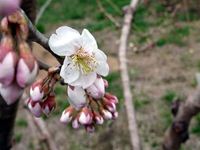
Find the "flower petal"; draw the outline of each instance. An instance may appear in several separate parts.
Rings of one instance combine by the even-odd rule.
[[[60,56],[69,56],[73,54],[76,50],[76,49],[80,48],[81,45],[80,44],[81,37],[78,31],[69,27],[65,26],[62,26],[56,30],[56,34],[52,34],[49,40],[49,45],[52,51],[56,54]]]
[[[79,109],[85,106],[86,104],[86,94],[84,89],[80,87],[76,87],[68,86],[68,90],[69,102],[71,105],[77,109]]]
[[[78,86],[83,88],[84,89],[85,89],[94,83],[97,77],[97,76],[95,72],[91,72],[93,73],[90,73],[86,75],[82,74],[80,75],[79,79],[78,79],[74,82],[70,83],[70,85],[74,86]]]
[[[75,81],[79,78],[80,74],[80,72],[76,66],[75,65],[70,58],[66,57],[65,56],[64,64],[62,66],[61,70],[60,75],[64,80],[65,83],[71,83]]]
[[[107,63],[108,62],[102,61],[98,62],[98,64],[96,70],[97,73],[102,76],[107,76],[109,72],[109,67]]]
[[[97,49],[98,48],[97,43],[95,39],[91,33],[86,29],[85,28],[82,32],[81,36],[82,40],[82,45],[84,49],[86,52],[91,53],[92,51]]]
[[[97,49],[93,51],[93,53],[97,61],[107,61],[107,57],[105,53],[102,51],[98,49]]]

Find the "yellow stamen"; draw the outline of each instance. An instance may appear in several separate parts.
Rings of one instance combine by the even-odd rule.
[[[94,71],[95,68],[97,63],[95,58],[94,55],[91,55],[86,52],[85,52],[83,48],[81,48],[71,57],[72,59],[72,60],[79,69],[81,69],[84,74],[87,74],[93,71]]]

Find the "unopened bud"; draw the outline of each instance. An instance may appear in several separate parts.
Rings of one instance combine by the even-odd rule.
[[[86,107],[85,106],[79,114],[78,121],[83,125],[90,124],[92,121],[92,114],[90,110]]]
[[[86,94],[84,89],[80,87],[78,87],[68,86],[68,90],[69,102],[74,108],[78,109],[83,108],[86,104]]]
[[[86,89],[88,94],[94,98],[97,99],[99,99],[103,97],[105,93],[105,87],[103,79],[101,77],[97,77],[96,81],[89,87]]]
[[[68,108],[64,110],[60,119],[60,122],[65,124],[70,122],[72,119],[73,118],[72,114],[74,110],[75,109],[71,106],[68,107]]]
[[[74,119],[72,123],[72,127],[75,129],[78,129],[80,126],[77,119],[78,118]]]
[[[0,16],[4,16],[9,15],[14,12],[18,10],[16,9],[18,9],[20,4],[20,0],[0,0]]]
[[[110,120],[108,119],[112,119],[112,115],[111,112],[110,112],[106,110],[102,110],[102,112],[101,112],[104,118],[105,119]]]
[[[8,86],[0,84],[0,93],[3,98],[8,105],[10,105],[14,103],[19,99],[23,92],[23,89],[19,87],[16,83],[13,83],[9,85]]]
[[[13,52],[12,45],[12,40],[11,38],[7,36],[8,37],[3,37],[3,38],[0,45],[0,71],[1,69],[0,78],[0,83],[5,84],[3,85],[8,85],[12,83],[14,79],[15,75],[15,69],[17,62],[18,59],[16,54],[17,53]]]
[[[25,87],[31,84],[35,79],[38,73],[38,66],[37,62],[33,56],[30,50],[30,48],[27,43],[23,42],[21,42],[19,47],[20,51],[20,57],[17,68],[17,76],[16,74],[17,83],[18,83],[20,87]]]
[[[40,117],[42,114],[42,108],[40,104],[40,102],[35,102],[30,99],[28,101],[28,107],[32,114],[36,117]]]
[[[42,81],[37,81],[34,83],[33,84],[30,89],[30,95],[32,100],[35,101],[42,101],[42,100],[44,96],[44,92],[42,90]]]
[[[42,110],[44,114],[48,116],[55,108],[56,107],[55,96],[54,95],[52,96],[48,96],[46,100],[45,101],[41,103],[42,107]]]
[[[105,98],[109,101],[116,104],[117,102],[118,104],[118,98],[116,96],[109,93],[106,93],[104,97]]]
[[[97,125],[98,124],[100,125],[103,124],[104,120],[102,116],[99,114],[95,112],[94,113],[94,119]]]

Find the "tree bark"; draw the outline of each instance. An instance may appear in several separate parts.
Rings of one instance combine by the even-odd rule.
[[[14,127],[15,120],[17,111],[18,110],[18,106],[19,100],[17,100],[17,102],[11,105],[7,105],[2,97],[0,95],[0,150],[10,150],[12,146],[13,142],[12,138]],[[32,21],[34,21],[36,17],[36,0],[22,0],[22,3],[21,8],[25,11],[27,15],[30,19]],[[30,37],[31,39],[31,34]]]
[[[181,103],[179,102],[175,102],[172,106],[172,112],[175,118],[174,119],[172,124],[168,129],[165,134],[163,144],[163,150],[179,150],[182,143],[186,142],[188,140],[189,136],[188,127],[189,129],[190,122],[192,118],[200,112],[200,87],[198,87],[194,93],[190,96],[188,97],[186,101]]]

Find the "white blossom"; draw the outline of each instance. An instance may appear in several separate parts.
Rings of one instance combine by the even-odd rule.
[[[67,84],[74,86],[79,86],[85,89],[86,88],[93,84],[96,79],[98,74],[102,76],[106,76],[107,75],[109,71],[109,67],[107,63],[107,57],[104,53],[104,52],[98,49],[97,43],[95,39],[90,32],[86,29],[83,30],[81,34],[76,30],[66,26],[64,26],[57,29],[55,34],[52,34],[49,40],[49,45],[52,51],[56,54],[60,56],[65,56],[65,59],[63,64],[61,70],[60,74],[61,76]]]

